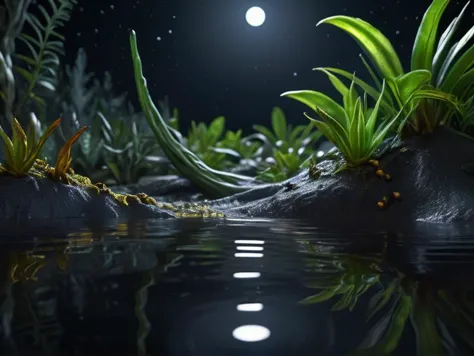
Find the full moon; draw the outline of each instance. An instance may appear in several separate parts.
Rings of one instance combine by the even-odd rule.
[[[246,13],[246,21],[247,21],[249,25],[256,27],[261,26],[265,21],[266,16],[264,11],[262,8],[258,7],[255,6],[248,9]]]

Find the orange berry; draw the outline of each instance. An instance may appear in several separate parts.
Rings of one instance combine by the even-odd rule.
[[[401,196],[402,195],[398,192],[393,192],[393,196],[395,199],[399,199]]]
[[[379,169],[376,171],[376,175],[380,177],[384,175],[384,174],[383,170]]]

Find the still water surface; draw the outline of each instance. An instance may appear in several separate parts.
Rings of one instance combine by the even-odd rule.
[[[474,297],[473,293],[474,241],[473,228],[468,226],[449,227],[419,226],[408,232],[366,231],[322,230],[301,222],[284,220],[151,220],[116,224],[106,229],[83,229],[79,231],[61,231],[50,229],[21,236],[7,230],[1,231],[0,266],[0,317],[1,355],[351,355],[472,355],[474,351]]]

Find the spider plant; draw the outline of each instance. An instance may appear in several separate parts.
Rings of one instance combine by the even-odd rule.
[[[33,129],[29,131],[27,135],[16,118],[12,123],[12,138],[10,138],[0,126],[0,135],[4,142],[4,151],[5,159],[4,166],[0,165],[0,171],[11,175],[15,177],[22,177],[27,175],[27,174],[33,166],[40,152],[46,141],[57,128],[62,120],[58,119],[49,126],[42,135],[39,140],[36,140],[36,134]]]
[[[403,130],[407,133],[430,133],[439,125],[450,124],[454,116],[459,116],[460,126],[467,119],[459,103],[466,102],[472,95],[472,88],[474,81],[474,72],[472,68],[474,57],[474,46],[466,47],[474,34],[474,26],[457,42],[452,44],[453,38],[469,2],[464,7],[459,16],[453,20],[437,41],[437,33],[440,19],[450,0],[433,0],[421,21],[412,51],[410,71],[405,73],[399,58],[390,41],[376,28],[362,19],[345,16],[334,16],[323,19],[318,24],[331,24],[345,31],[355,39],[370,59],[371,65],[361,56],[364,64],[375,82],[375,87],[357,78],[356,83],[374,98],[379,97],[381,89],[381,78],[386,81],[390,90],[384,93],[380,107],[386,116],[394,116],[396,111],[404,107],[406,112],[412,113],[409,120],[398,127],[398,131]],[[335,68],[323,68],[326,73],[330,72],[351,80],[352,73]],[[412,92],[421,89],[419,97],[409,105],[405,105]]]
[[[403,108],[392,118],[377,126],[377,121],[380,115],[380,107],[385,91],[385,81],[383,81],[381,91],[374,108],[369,108],[366,93],[363,98],[358,96],[355,86],[356,81],[355,76],[349,89],[336,76],[330,75],[331,82],[343,96],[343,107],[323,93],[308,90],[287,92],[281,95],[295,99],[309,106],[319,115],[321,119],[314,119],[305,114],[314,124],[340,151],[349,167],[355,167],[368,161],[387,135],[392,127],[399,119],[403,112]]]

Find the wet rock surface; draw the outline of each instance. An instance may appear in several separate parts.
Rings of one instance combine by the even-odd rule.
[[[430,136],[408,138],[401,145],[382,156],[379,160],[380,169],[391,176],[391,182],[376,175],[377,168],[371,165],[355,170],[346,170],[335,175],[322,176],[318,179],[311,179],[307,170],[287,181],[277,185],[258,188],[223,199],[214,201],[212,206],[225,212],[228,216],[243,217],[288,218],[309,219],[314,221],[315,226],[332,226],[361,228],[376,227],[398,227],[416,222],[443,223],[474,221],[474,175],[464,168],[474,159],[474,141],[447,130],[440,130]],[[377,203],[387,196],[388,200],[384,208],[378,208]],[[399,199],[393,199],[393,192],[401,193]],[[322,162],[317,167],[323,169],[327,162]]]
[[[265,185],[230,197],[203,203],[216,211],[221,211],[231,218],[278,218],[311,220],[315,226],[364,229],[371,228],[396,228],[420,222],[435,223],[474,222],[474,175],[470,168],[474,158],[474,141],[447,130],[438,130],[434,135],[410,138],[400,143],[379,158],[379,166],[368,165],[352,170],[345,170],[336,174],[329,173],[334,165],[332,161],[321,162],[317,167],[322,175],[316,179],[310,176],[308,170],[285,182]],[[128,193],[144,192],[158,199],[158,206],[143,203],[130,199],[127,205],[122,204],[109,194],[99,193],[94,189],[68,185],[46,178],[16,178],[0,176],[0,224],[6,221],[15,222],[22,227],[30,226],[34,221],[49,221],[50,225],[55,220],[84,219],[92,225],[99,225],[111,220],[186,217],[198,217],[203,212],[203,217],[218,217],[200,203],[185,204],[176,210],[175,205],[165,203],[171,200],[196,200],[196,191],[186,179],[170,176],[160,178],[152,177],[133,187],[125,188]],[[389,181],[375,173],[379,169],[392,177]],[[382,208],[377,204],[387,198]],[[393,193],[398,193],[399,197],[395,198]]]
[[[112,196],[103,193],[99,194],[94,189],[68,185],[45,178],[36,178],[32,177],[16,178],[4,176],[0,178],[0,220],[26,222],[30,220],[53,219],[82,218],[92,221],[101,221],[109,219],[138,217],[143,218],[165,218],[174,217],[171,213],[156,206],[143,204],[130,199],[128,207],[119,203]]]

